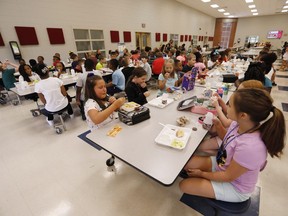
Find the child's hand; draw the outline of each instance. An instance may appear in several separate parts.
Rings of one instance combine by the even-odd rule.
[[[188,169],[187,172],[188,175],[192,177],[202,177],[202,171],[199,169]]]
[[[112,104],[115,100],[116,102],[116,98],[114,96],[111,96],[111,98],[110,96],[108,100],[110,104]]]
[[[142,88],[145,88],[147,85],[145,82],[140,85]]]
[[[216,108],[219,107],[218,98],[214,96],[210,98],[211,101],[211,105]]]
[[[221,124],[222,124],[220,120],[215,116],[214,116],[213,120],[212,118],[213,125],[217,126]]]
[[[148,91],[147,91],[143,93],[145,97],[146,97],[150,96],[150,92]]]
[[[164,78],[167,79],[170,77],[170,73],[165,73]]]
[[[112,105],[114,105],[116,109],[120,108],[125,102],[125,98],[123,97],[122,97],[118,98],[118,99],[114,101]]]

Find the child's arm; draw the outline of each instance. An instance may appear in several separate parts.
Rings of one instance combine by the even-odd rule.
[[[42,93],[38,93],[38,96],[41,101],[44,105],[46,104],[46,100],[43,94]]]
[[[222,124],[225,128],[228,128],[230,125],[232,121],[226,117],[227,116],[223,113],[222,108],[219,104],[218,101],[218,99],[214,99],[213,101],[212,99],[212,104],[215,108],[217,112],[218,117],[220,120]],[[226,105],[225,106],[226,108]]]
[[[216,117],[213,119],[213,124],[215,127],[218,137],[222,140],[223,140],[227,132],[226,128],[222,125],[221,121]]]
[[[167,80],[169,78],[170,74],[169,73],[165,73],[164,78],[163,80],[158,80],[158,85],[160,90],[161,90],[165,89]]]
[[[88,114],[90,118],[94,124],[99,124],[107,119],[114,111],[118,109],[124,104],[125,100],[124,96],[116,100],[108,107],[102,111],[99,112],[98,110],[94,109],[89,110],[88,113]]]
[[[80,104],[80,99],[82,87],[76,86],[76,101],[77,105],[79,105],[80,107],[81,102]]]
[[[65,98],[67,95],[67,93],[65,88],[63,84],[60,88],[62,94]]]
[[[14,67],[16,72],[18,71],[19,67],[19,65],[17,65],[13,63],[12,63],[8,60],[6,60],[5,64],[6,62],[6,64],[11,66]]]
[[[224,171],[208,172],[202,171],[199,169],[188,169],[187,172],[189,176],[198,177],[204,178],[213,181],[225,182],[229,182],[233,181],[248,171],[248,169],[238,164],[237,162],[232,159],[232,160],[228,168]]]

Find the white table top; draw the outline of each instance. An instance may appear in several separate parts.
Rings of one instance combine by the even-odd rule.
[[[34,88],[35,88],[35,84],[34,84],[26,86],[24,89],[14,87],[9,89],[11,90],[11,91],[19,95],[19,96],[23,96],[28,95],[34,93],[35,93]],[[63,85],[67,85],[71,84],[76,83],[78,78],[79,74],[76,74],[76,76],[70,76],[72,75],[64,76],[61,80],[63,81]]]
[[[148,104],[145,106],[149,107],[151,118],[133,126],[128,126],[116,119],[110,123],[99,129],[93,131],[86,137],[107,151],[159,182],[167,186],[171,185],[175,180],[206,134],[207,132],[198,121],[200,115],[194,114],[189,111],[177,111],[177,105],[182,100],[196,95],[200,96],[203,91],[203,88],[195,87],[195,89],[184,94],[180,100],[174,102],[163,109],[152,106]],[[187,145],[184,149],[180,150],[169,147],[156,144],[154,140],[163,128],[159,123],[176,125],[176,119],[179,117],[184,115],[190,119],[190,123],[184,126],[190,128],[197,127],[197,131],[193,131]],[[113,128],[117,124],[121,126],[122,130],[114,137],[106,136],[107,132]]]

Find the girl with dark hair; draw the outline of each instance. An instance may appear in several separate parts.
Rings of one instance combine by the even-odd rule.
[[[32,69],[30,65],[24,64],[25,65],[20,65],[19,70],[20,75],[23,77],[23,80],[28,82],[28,83],[36,81],[34,82],[36,82],[41,80],[38,74],[32,71]]]
[[[125,98],[122,97],[117,99],[114,97],[110,97],[107,95],[107,91],[105,83],[101,76],[95,75],[87,78],[85,86],[85,97],[86,101],[85,103],[84,110],[86,117],[86,119],[88,126],[91,130],[96,129],[108,123],[113,120],[113,112],[121,107],[125,103]]]
[[[227,117],[233,120],[227,131],[219,122],[215,121],[216,126],[219,137],[223,140],[216,156],[209,157],[193,156],[184,168],[190,178],[184,179],[180,184],[180,189],[185,193],[201,196],[229,202],[242,202],[249,199],[255,188],[260,171],[265,168],[268,153],[273,157],[280,157],[283,152],[285,144],[285,120],[282,112],[277,108],[273,106],[273,100],[264,89],[239,89],[230,98],[227,111]]]
[[[127,95],[129,103],[131,101],[133,101],[141,105],[146,104],[147,102],[146,96],[147,98],[150,94],[146,86],[147,86],[145,82],[146,80],[147,74],[145,70],[143,68],[139,67],[133,70],[132,74],[128,80],[127,85],[125,91]]]
[[[260,60],[261,61],[264,63],[265,75],[266,73],[265,78],[266,76],[269,80],[265,81],[267,82],[271,82],[271,88],[273,84],[273,86],[276,86],[275,79],[275,75],[276,71],[273,66],[273,64],[277,59],[277,55],[274,53],[267,53],[262,56]]]

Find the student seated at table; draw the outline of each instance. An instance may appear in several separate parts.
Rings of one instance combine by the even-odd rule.
[[[178,79],[182,77],[184,74],[184,72],[182,72],[183,68],[181,61],[177,59],[174,59],[174,68],[176,73],[178,77]]]
[[[39,75],[36,73],[32,71],[32,67],[30,65],[24,64],[25,65],[20,65],[19,70],[20,75],[23,77],[23,80],[29,83],[33,82],[37,82],[41,80]]]
[[[79,76],[78,77],[76,84],[76,102],[80,109],[81,117],[82,115],[82,120],[86,120],[86,117],[84,111],[85,92],[85,88],[86,80],[88,76],[98,75],[101,76],[101,73],[98,71],[93,71],[94,63],[91,59],[86,59],[84,63],[84,66],[86,70],[87,71]]]
[[[53,113],[58,112],[62,110],[67,110],[69,115],[70,115],[70,119],[74,117],[73,110],[67,98],[67,93],[64,87],[62,80],[59,79],[55,77],[49,77],[49,70],[44,64],[40,64],[37,69],[41,79],[38,83],[35,84],[35,92],[39,94],[38,95],[41,101],[45,106],[44,110],[42,111],[45,116],[47,116],[46,120],[50,126],[54,126],[53,118],[54,119],[52,112]]]
[[[111,59],[108,64],[110,69],[113,71],[112,76],[112,81],[106,84],[107,91],[110,96],[114,95],[114,94],[125,90],[125,77],[121,70],[121,68],[118,68],[119,64],[118,60],[114,59]]]
[[[12,63],[8,60],[7,59],[4,63],[0,63],[0,72],[2,72],[2,79],[4,86],[7,90],[11,90],[9,89],[15,87],[14,82],[15,84],[16,80],[14,74],[14,73],[18,71],[19,67],[19,66],[13,63]],[[8,66],[11,66],[9,69]]]
[[[189,71],[191,71],[194,66],[194,65],[196,62],[196,56],[193,54],[189,54],[187,57],[187,64],[184,66],[183,67],[182,72],[186,72],[185,73]]]
[[[119,62],[119,67],[122,68],[121,70],[125,78],[125,79],[126,84],[129,78],[132,75],[132,71],[136,68],[132,65],[131,67],[129,64],[130,60],[129,55],[124,55],[126,56],[120,57]]]
[[[215,117],[214,121],[217,121],[217,123],[211,127],[209,131],[210,135],[210,139],[204,139],[201,143],[197,149],[197,152],[201,154],[203,152],[207,154],[216,155],[217,151],[220,146],[222,141],[217,135],[216,125],[220,120],[220,124],[225,128],[229,128],[232,122],[232,120],[227,117],[227,106],[226,104],[220,96],[216,93],[212,94],[214,96],[211,100],[211,105],[216,108],[215,109],[217,113],[217,117]],[[246,80],[248,81],[244,81],[239,85],[238,89],[253,88],[265,90],[264,86],[260,81],[256,80]]]
[[[99,60],[96,66],[96,70],[100,70],[105,67],[106,63],[107,65],[106,58],[104,56],[100,55],[99,58]]]
[[[149,58],[148,55],[147,55],[144,53],[143,52],[140,56],[141,60],[143,64],[143,68],[146,72],[147,76],[146,78],[146,82],[150,80],[152,75],[152,71],[151,67],[148,62]]]
[[[143,68],[139,67],[133,70],[132,74],[128,80],[125,90],[129,102],[132,101],[142,105],[147,103],[147,99],[146,99],[150,94],[146,86],[147,86],[145,81],[146,81],[147,74],[145,70]]]
[[[195,53],[196,59],[196,64],[195,62],[194,67],[197,67],[199,69],[198,72],[198,76],[199,80],[201,78],[205,78],[207,75],[208,70],[203,62],[203,60],[202,55],[198,52]]]
[[[219,56],[219,53],[217,49],[215,49],[211,51],[210,55],[210,59],[209,59],[207,64],[207,68],[210,70],[219,65],[220,64],[218,60]]]
[[[283,154],[283,150],[285,145],[285,120],[282,112],[273,105],[273,100],[267,91],[259,89],[239,89],[230,98],[227,112],[229,118],[233,120],[228,130],[219,125],[218,134],[223,141],[220,148],[218,149],[217,156],[210,157],[194,156],[190,159],[184,168],[190,178],[185,179],[180,182],[180,188],[182,192],[189,194],[196,195],[229,202],[242,202],[247,200],[251,197],[256,185],[260,171],[265,168],[268,152],[271,157],[279,157]]]
[[[163,66],[162,73],[159,75],[158,80],[158,85],[159,89],[158,96],[160,96],[164,93],[169,93],[173,92],[173,87],[177,87],[181,85],[182,82],[182,78],[177,79],[179,78],[178,77],[175,71],[174,66],[174,61],[171,59],[169,59],[165,61]]]
[[[152,66],[152,73],[155,75],[157,75],[161,74],[162,70],[165,60],[163,58],[163,54],[160,52],[156,52],[155,57],[156,55],[156,59],[153,61]]]
[[[86,119],[88,126],[91,130],[99,128],[105,125],[113,120],[113,112],[119,109],[125,102],[125,98],[122,97],[117,99],[113,96],[111,97],[107,95],[107,91],[105,82],[101,76],[96,75],[87,78],[85,86],[85,95],[86,101],[84,109],[85,111]]]

